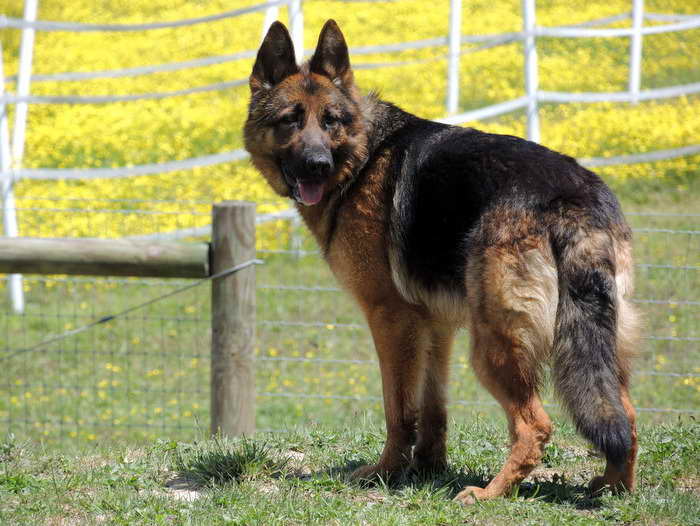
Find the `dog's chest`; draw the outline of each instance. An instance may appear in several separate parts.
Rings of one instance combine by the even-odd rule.
[[[381,202],[381,189],[366,184],[338,210],[334,235],[326,251],[326,258],[333,272],[342,285],[363,303],[373,303],[388,295],[395,295],[387,252],[388,226],[384,209]]]

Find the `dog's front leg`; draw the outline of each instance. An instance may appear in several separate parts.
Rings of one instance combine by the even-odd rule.
[[[359,467],[351,476],[356,479],[368,480],[380,477],[385,481],[398,474],[411,464],[411,451],[416,439],[416,428],[421,400],[421,387],[424,381],[426,353],[429,344],[430,334],[419,314],[411,307],[402,303],[398,305],[384,305],[366,311],[379,360],[381,372],[387,434],[387,439],[378,464]]]

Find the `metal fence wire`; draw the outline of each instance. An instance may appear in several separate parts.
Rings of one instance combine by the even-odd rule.
[[[0,430],[49,441],[118,439],[147,440],[163,435],[186,438],[208,430],[211,307],[209,286],[197,287],[76,335],[49,344],[31,352],[21,352],[49,338],[191,283],[187,280],[0,275],[0,324]],[[143,176],[180,175],[190,170],[237,169],[248,154],[240,148],[202,151],[180,160],[77,166],[25,166],[24,156],[27,113],[31,105],[134,105],[243,88],[246,78],[231,78],[177,89],[165,87],[149,93],[31,93],[32,83],[78,83],[88,80],[126,79],[252,60],[254,48],[178,61],[98,71],[32,72],[34,35],[43,32],[93,33],[97,31],[127,33],[213,24],[256,13],[262,18],[261,35],[285,7],[299,61],[312,52],[303,48],[304,17],[301,0],[265,2],[204,17],[140,24],[91,24],[37,20],[37,0],[26,0],[23,17],[0,16],[0,29],[21,31],[17,75],[5,77],[0,48],[0,152],[4,235],[107,237],[146,239],[209,240],[211,203],[169,198],[163,200],[68,197],[75,185],[120,178],[119,184],[137,184]],[[642,0],[631,0],[629,12],[565,26],[545,27],[537,24],[535,0],[522,0],[523,25],[520,31],[483,35],[461,34],[461,0],[451,0],[449,34],[427,39],[350,48],[354,69],[398,68],[441,61],[446,63],[445,117],[439,121],[458,124],[524,110],[529,138],[538,141],[540,105],[609,101],[623,103],[700,94],[699,82],[640,89],[644,35],[700,29],[700,15],[648,13]],[[257,420],[259,429],[279,430],[302,422],[356,418],[358,412],[381,412],[381,387],[373,346],[364,321],[348,296],[340,291],[312,241],[286,203],[260,203],[258,219],[258,255],[266,264],[257,269]],[[700,413],[700,214],[660,213],[627,214],[634,229],[637,284],[635,300],[646,319],[645,339],[639,349],[632,397],[644,415],[693,414]],[[629,39],[629,75],[626,91],[574,93],[542,90],[538,78],[538,51],[546,51],[547,42],[559,38]],[[523,95],[470,108],[460,107],[460,61],[463,56],[514,44],[523,48]],[[494,401],[478,385],[468,365],[468,334],[461,333],[455,346],[450,394],[453,411],[491,411]],[[700,144],[694,143],[659,150],[579,160],[590,167],[649,162],[700,154]],[[20,182],[43,183],[42,190],[14,195]],[[546,405],[555,403],[547,391]]]
[[[0,385],[0,423],[7,432],[50,440],[146,440],[161,436],[190,438],[208,430],[210,345],[210,290],[205,284],[93,329],[2,362],[4,373]],[[379,412],[381,407],[380,377],[371,338],[357,307],[338,286],[303,228],[293,220],[283,219],[284,228],[269,220],[259,224],[258,255],[266,264],[257,268],[257,420],[259,429],[278,430],[306,422],[355,418],[361,412]],[[640,411],[657,414],[700,413],[700,334],[696,331],[700,301],[700,215],[628,214],[635,231],[637,286],[635,300],[646,319],[646,333],[636,361],[633,395]],[[191,281],[183,280],[41,276],[25,276],[26,311],[14,314],[9,303],[4,303],[0,326],[3,342],[1,358],[55,335],[167,293]],[[139,207],[123,213],[95,207],[82,209],[73,200],[56,200],[54,208],[32,209],[35,220],[48,223],[70,220],[80,228],[82,220],[100,224],[106,216],[119,215],[125,237],[158,229],[158,214],[141,201]],[[463,332],[456,341],[450,390],[453,415],[465,410],[493,411],[493,399],[479,387],[468,363],[468,333]],[[183,227],[195,228],[206,219],[206,204],[189,204],[190,210],[178,212]],[[265,229],[274,226],[275,236],[266,236]],[[6,288],[7,278],[2,278],[0,288]],[[545,403],[555,403],[549,393]]]

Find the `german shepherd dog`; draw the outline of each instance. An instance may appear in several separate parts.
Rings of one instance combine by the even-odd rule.
[[[526,478],[540,460],[553,428],[538,393],[543,365],[550,361],[555,389],[580,432],[607,457],[605,473],[591,481],[590,489],[633,490],[637,441],[634,410],[628,393],[629,357],[635,342],[635,316],[627,298],[632,291],[631,233],[615,197],[599,177],[577,164],[575,160],[523,139],[441,124],[414,116],[372,94],[363,97],[355,86],[345,40],[337,24],[331,19],[324,25],[311,60],[298,66],[287,28],[274,22],[261,45],[250,78],[251,101],[243,135],[254,164],[278,194],[292,198],[338,281],[352,294],[367,318],[381,368],[387,439],[378,463],[357,468],[352,477],[361,480],[400,475],[406,468],[433,472],[446,468],[446,392],[449,356],[456,330],[467,326],[471,332],[473,370],[506,412],[512,444],[504,467],[485,487],[467,487],[455,498],[465,504],[504,495]]]

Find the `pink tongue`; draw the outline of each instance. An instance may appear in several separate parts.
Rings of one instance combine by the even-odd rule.
[[[302,202],[306,205],[313,205],[317,203],[322,199],[323,195],[323,184],[319,183],[299,182],[299,191]]]

